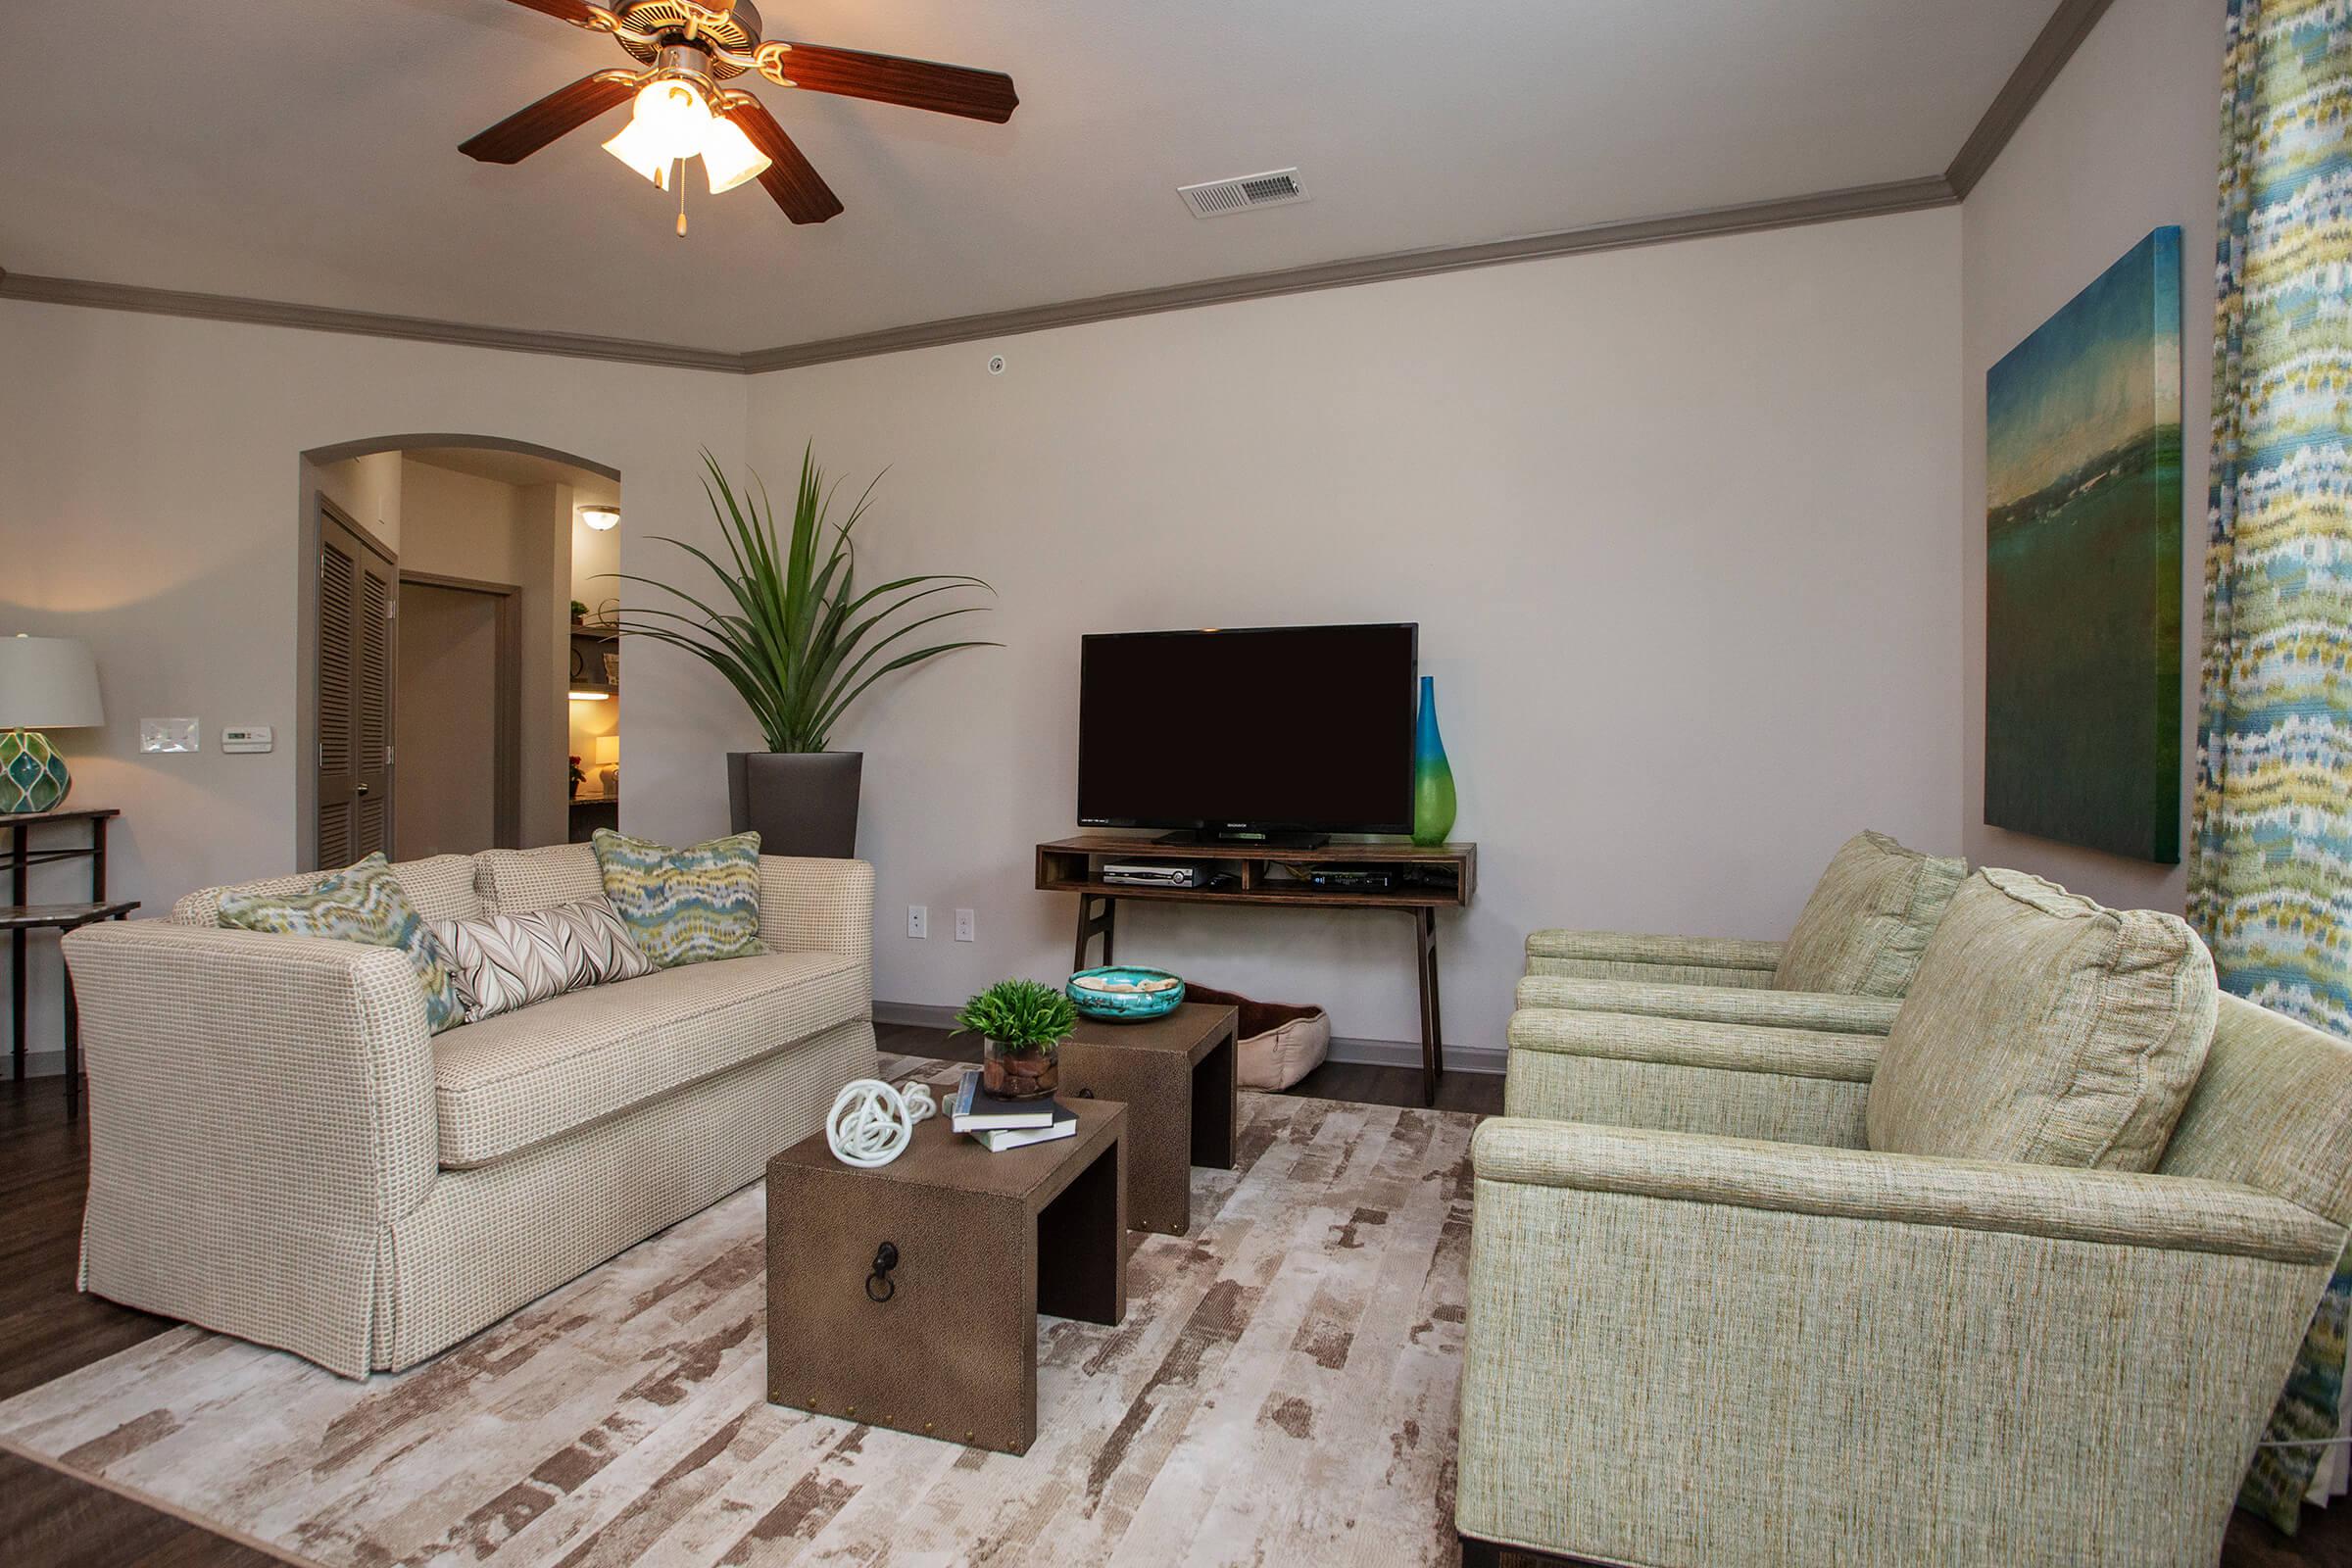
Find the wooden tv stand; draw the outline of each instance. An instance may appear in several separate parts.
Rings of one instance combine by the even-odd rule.
[[[1476,844],[1456,842],[1427,849],[1404,843],[1333,843],[1314,849],[1292,849],[1249,842],[1174,845],[1115,834],[1086,834],[1036,845],[1036,885],[1039,890],[1079,894],[1073,968],[1088,968],[1087,949],[1094,936],[1102,939],[1102,963],[1114,963],[1115,906],[1123,898],[1204,905],[1398,910],[1413,918],[1422,1037],[1424,1102],[1432,1104],[1444,1070],[1436,919],[1438,909],[1468,906],[1475,889]],[[1194,864],[1232,880],[1193,887],[1106,884],[1101,874],[1104,860],[1123,862],[1170,861]],[[1305,877],[1314,868],[1385,871],[1396,875],[1397,884],[1386,889],[1328,889],[1309,886]]]

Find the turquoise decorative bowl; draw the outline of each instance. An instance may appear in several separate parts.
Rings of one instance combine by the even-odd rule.
[[[1185,985],[1179,977],[1159,969],[1116,965],[1082,970],[1071,976],[1064,990],[1079,1013],[1101,1020],[1135,1021],[1158,1017],[1172,1011],[1185,998]]]

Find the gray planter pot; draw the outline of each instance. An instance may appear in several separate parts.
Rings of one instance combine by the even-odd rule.
[[[855,858],[862,753],[831,752],[808,754],[739,752],[727,754],[732,832],[755,830],[761,834],[761,853],[781,856]]]

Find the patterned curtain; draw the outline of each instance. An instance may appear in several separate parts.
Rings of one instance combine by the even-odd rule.
[[[2342,0],[2230,0],[2223,79],[2213,436],[2198,760],[2187,904],[2229,990],[2326,1029],[2352,1036],[2352,9]],[[2290,1531],[2316,1467],[2336,1454],[2314,1442],[2338,1433],[2352,1262],[2340,1265],[2274,1419],[2266,1446],[2248,1476],[2241,1501]]]

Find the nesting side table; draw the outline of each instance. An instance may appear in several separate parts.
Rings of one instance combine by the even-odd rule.
[[[777,1155],[767,1166],[769,1399],[777,1404],[1003,1452],[1025,1453],[1036,1437],[1038,1313],[1116,1325],[1126,1314],[1124,1173],[1126,1115],[1118,1104],[1064,1100],[1080,1121],[1073,1137],[1000,1153],[951,1130],[944,1114],[918,1123],[906,1151],[889,1165],[863,1170],[837,1161],[822,1131]]]
[[[1159,1018],[1127,1022],[1081,1018],[1074,1034],[1060,1048],[1060,1099],[1071,1105],[1088,1099],[1125,1102],[1129,1118],[1127,1223],[1133,1229],[1180,1235],[1190,1230],[1191,1166],[1230,1169],[1235,1165],[1238,1100],[1236,1069],[1237,1008],[1186,1003]]]

